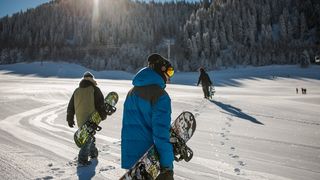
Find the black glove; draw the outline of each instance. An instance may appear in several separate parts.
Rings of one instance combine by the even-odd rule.
[[[160,173],[156,179],[157,180],[174,180],[173,176],[174,174],[173,170],[166,168],[161,168],[160,171]]]
[[[74,120],[74,116],[67,115],[67,120],[69,127],[72,127],[70,128],[74,127],[75,123]]]

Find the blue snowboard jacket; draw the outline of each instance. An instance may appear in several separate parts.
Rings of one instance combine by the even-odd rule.
[[[129,91],[124,104],[121,139],[121,166],[125,169],[130,169],[149,148],[154,144],[160,156],[160,165],[163,167],[167,167],[173,170],[173,162],[174,158],[172,145],[170,141],[171,108],[171,99],[164,89],[165,89],[165,83],[161,76],[152,69],[150,68],[142,68],[136,75],[133,80],[134,87]]]

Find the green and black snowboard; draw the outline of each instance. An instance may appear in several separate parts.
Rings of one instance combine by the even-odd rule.
[[[75,132],[74,136],[74,140],[77,146],[80,148],[87,142],[88,138],[96,133],[96,131],[100,131],[102,129],[99,125],[99,124],[102,120],[98,112],[96,111],[94,112],[93,112],[82,126]],[[116,105],[118,101],[118,94],[115,92],[110,92],[105,98],[104,100],[105,108],[106,111],[108,116],[112,115],[116,110],[115,104]]]
[[[170,140],[173,145],[174,154],[175,158],[175,161],[185,160],[186,162],[190,161],[193,156],[193,151],[185,144],[193,135],[195,131],[196,127],[196,121],[194,115],[190,112],[185,111],[181,113],[171,125],[170,134]],[[137,161],[135,165],[120,178],[120,180],[136,180],[134,179],[151,180],[156,179],[160,172],[160,166],[159,155],[154,145],[152,145],[146,153]]]

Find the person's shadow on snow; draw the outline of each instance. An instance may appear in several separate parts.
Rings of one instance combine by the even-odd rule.
[[[96,159],[92,159],[90,165],[81,167],[77,167],[77,171],[78,179],[81,180],[89,180],[94,177],[96,173],[95,171],[96,167],[98,164],[98,160]]]
[[[259,121],[255,118],[249,115],[242,112],[242,110],[233,106],[228,104],[224,104],[224,103],[212,100],[210,100],[210,101],[218,106],[222,109],[226,111],[227,113],[225,114],[231,114],[229,115],[235,116],[242,119],[248,120],[252,122],[257,124],[264,125],[264,124]]]

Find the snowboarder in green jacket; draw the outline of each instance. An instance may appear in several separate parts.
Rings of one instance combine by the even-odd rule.
[[[84,72],[83,78],[80,82],[79,86],[74,92],[69,102],[67,110],[67,121],[70,128],[74,127],[75,123],[74,119],[74,115],[76,115],[77,123],[78,129],[84,124],[86,120],[94,111],[98,111],[99,114],[102,120],[106,119],[107,114],[104,108],[104,99],[103,95],[101,91],[98,87],[93,75],[89,72]],[[92,163],[88,159],[89,155],[91,159],[97,158],[98,154],[98,150],[95,145],[95,136],[90,136],[88,141],[80,150],[78,156],[78,161],[79,165],[88,165]]]

